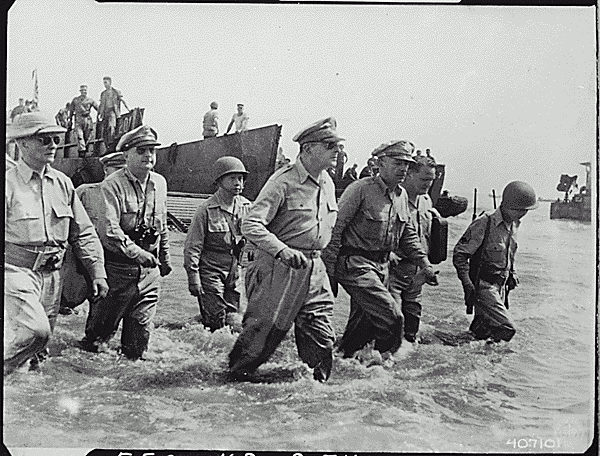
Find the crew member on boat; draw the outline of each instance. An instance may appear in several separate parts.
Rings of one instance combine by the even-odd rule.
[[[235,157],[227,156],[218,159],[213,166],[214,180],[218,188],[216,193],[200,204],[196,211],[186,237],[184,248],[184,267],[188,276],[188,288],[192,296],[197,297],[200,309],[201,322],[212,331],[222,328],[227,324],[231,326],[235,323],[230,316],[237,314],[240,297],[240,261],[245,241],[241,234],[241,221],[250,208],[251,202],[241,195],[248,172],[241,160]]]
[[[99,110],[99,106],[97,102],[91,98],[87,96],[87,85],[80,85],[80,96],[74,98],[71,103],[69,113],[68,130],[73,126],[72,121],[74,116],[75,122],[74,124],[77,137],[78,147],[78,153],[81,158],[85,157],[87,148],[88,140],[89,142],[93,129],[93,122],[91,116],[91,110],[93,107],[97,111]]]
[[[250,263],[246,276],[248,305],[243,321],[243,328],[229,356],[229,365],[232,379],[244,379],[269,358],[294,324],[299,357],[312,368],[314,379],[323,382],[329,378],[332,366],[332,352],[335,334],[331,323],[334,300],[320,251],[328,244],[337,214],[334,184],[326,170],[336,164],[342,138],[337,135],[335,118],[327,118],[310,125],[294,136],[293,140],[300,144],[300,152],[296,162],[282,167],[273,174],[263,188],[242,223],[242,234],[258,248],[254,261]]]

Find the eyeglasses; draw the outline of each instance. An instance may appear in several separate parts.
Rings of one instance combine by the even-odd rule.
[[[59,136],[54,136],[44,135],[42,136],[36,136],[37,139],[41,142],[43,146],[47,146],[51,144],[52,142],[57,145],[60,143],[61,139]]]

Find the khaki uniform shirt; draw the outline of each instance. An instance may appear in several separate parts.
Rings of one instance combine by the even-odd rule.
[[[407,194],[399,185],[394,192],[390,190],[378,174],[374,177],[364,178],[355,182],[346,188],[339,201],[339,214],[332,236],[331,242],[324,253],[324,260],[330,273],[334,272],[340,246],[345,246],[370,251],[393,251],[400,250],[403,256],[412,260],[418,265],[422,264],[426,255],[421,246],[415,228],[410,222],[410,215]]]
[[[469,260],[475,253],[482,243],[484,238],[488,217],[491,217],[491,222],[489,236],[486,247],[482,257],[482,263],[497,271],[502,272],[504,276],[508,276],[508,271],[512,271],[517,247],[517,234],[520,221],[509,223],[504,221],[500,207],[494,211],[489,211],[483,216],[477,218],[471,223],[454,248],[453,253],[453,262],[460,278],[468,276],[469,270]]]
[[[432,216],[433,207],[431,199],[428,194],[418,195],[417,196],[415,204],[408,199],[408,204],[410,215],[410,222],[417,233],[421,243],[421,245],[425,253],[428,254],[430,246],[431,229],[433,214]],[[403,253],[399,250],[395,252],[400,258],[404,257]]]
[[[314,179],[306,170],[299,157],[296,163],[286,165],[275,172],[269,179],[253,204],[247,216],[242,223],[242,234],[259,249],[263,250],[274,256],[287,247],[302,249],[320,250],[326,247],[331,238],[331,233],[336,220],[338,208],[336,201],[333,181],[326,171],[321,172],[318,179]]]
[[[17,165],[5,173],[5,241],[15,244],[29,246],[57,246],[66,247],[67,242],[72,245],[76,256],[80,259],[89,272],[92,279],[106,278],[102,247],[95,230],[81,202],[76,194],[71,180],[61,172],[47,165],[41,177],[24,162],[20,160]]]
[[[151,171],[145,187],[126,167],[107,177],[101,184],[100,188],[102,197],[98,217],[98,233],[104,248],[132,259],[136,259],[143,249],[132,241],[128,234],[135,227],[143,223],[148,227],[154,226],[160,235],[156,243],[151,249],[159,248],[159,258],[160,262],[170,262],[167,223],[167,186],[165,178],[161,175]]]
[[[199,266],[200,259],[203,250],[222,251],[230,250],[241,238],[241,226],[242,220],[250,208],[251,202],[244,197],[240,195],[234,197],[233,214],[224,204],[219,191],[198,206],[186,237],[184,248],[184,267],[188,275],[188,284],[200,285]]]

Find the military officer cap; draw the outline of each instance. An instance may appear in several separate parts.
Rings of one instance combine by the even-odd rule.
[[[116,147],[116,151],[125,151],[134,147],[155,146],[162,144],[157,141],[157,134],[155,130],[146,125],[142,125],[124,134],[120,139]]]
[[[125,166],[126,161],[122,152],[113,152],[115,153],[110,153],[99,158],[99,162],[100,161],[104,167],[121,167]]]
[[[329,117],[318,121],[306,127],[296,134],[292,139],[293,141],[297,142],[301,145],[310,142],[323,142],[336,143],[344,140],[344,138],[338,136],[336,129],[337,124],[335,118]]]
[[[16,116],[12,123],[6,125],[6,135],[7,139],[14,139],[23,138],[35,135],[58,133],[62,133],[66,132],[66,129],[56,124],[56,122],[47,115],[40,112],[33,112],[29,113],[26,113]]]
[[[375,149],[372,153],[372,155],[378,158],[381,158],[386,156],[391,157],[395,157],[408,162],[415,162],[412,156],[414,149],[414,144],[408,141],[404,140],[392,140],[382,144]]]

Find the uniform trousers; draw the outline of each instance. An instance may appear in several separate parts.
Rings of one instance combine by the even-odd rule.
[[[506,292],[503,284],[493,284],[480,279],[478,296],[474,308],[475,315],[470,327],[470,331],[474,334],[477,339],[484,339],[491,338],[497,341],[501,340],[510,341],[516,332],[515,326],[509,316],[505,303]]]
[[[60,301],[62,282],[59,270],[49,271],[44,270],[34,271],[28,268],[20,267],[5,263],[4,302],[4,374],[9,373],[24,363],[30,358],[44,350],[56,323]]]
[[[390,266],[389,277],[389,289],[397,304],[401,304],[401,308],[404,319],[404,336],[407,341],[414,342],[419,328],[422,308],[421,302],[422,294],[422,285],[417,285],[413,284],[413,280],[418,270],[417,266],[413,264],[410,260],[404,259],[394,266]]]
[[[336,278],[348,293],[351,298],[350,302],[351,306],[349,318],[345,331],[338,345],[338,349],[343,352],[344,357],[351,357],[370,342],[375,341],[375,349],[382,353],[386,352],[395,353],[401,345],[403,336],[403,317],[399,306],[388,289],[389,270],[387,262],[383,263],[373,261],[358,255],[341,255],[338,259],[336,270]]]
[[[93,123],[91,117],[88,116],[78,120],[76,122],[75,128],[77,137],[78,147],[78,151],[82,152],[86,151],[87,147],[87,142],[91,135],[93,128]]]
[[[303,269],[294,269],[263,251],[258,250],[254,261],[249,264],[246,277],[248,304],[243,320],[243,328],[229,356],[229,365],[231,372],[251,372],[268,360],[294,323],[295,336],[298,353],[303,362],[315,369],[315,379],[326,380],[331,372],[335,335],[331,321],[332,320],[334,299],[325,266],[320,256],[312,257],[307,254],[308,266]]]
[[[90,303],[90,310],[86,324],[84,344],[91,345],[96,345],[107,342],[116,332],[122,319],[121,347],[122,353],[130,359],[140,359],[148,346],[152,322],[155,313],[160,290],[159,267],[148,268],[137,265],[106,261],[105,266],[109,288],[109,293],[105,299]]]
[[[214,331],[225,326],[227,314],[237,312],[239,307],[240,295],[239,289],[240,279],[239,263],[235,257],[226,252],[216,252],[204,250],[200,258],[199,270],[203,293],[198,299],[203,324]]]

